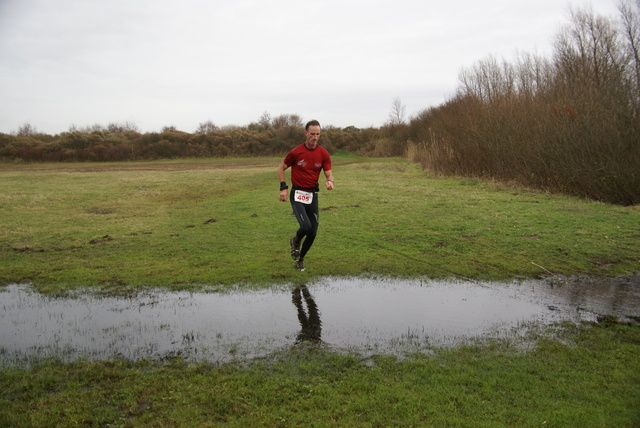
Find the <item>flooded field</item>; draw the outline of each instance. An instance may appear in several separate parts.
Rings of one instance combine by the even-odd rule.
[[[155,291],[141,293],[133,297],[102,297],[92,294],[81,294],[69,297],[49,297],[33,292],[28,285],[11,285],[0,290],[0,364],[26,364],[42,358],[53,357],[66,361],[122,358],[134,360],[146,358],[163,359],[179,356],[191,361],[207,361],[218,363],[267,355],[271,352],[311,341],[341,352],[356,352],[363,355],[380,354],[404,355],[413,352],[427,352],[434,347],[453,345],[474,339],[519,337],[559,321],[592,321],[603,315],[637,319],[640,315],[640,275],[610,279],[582,278],[549,281],[533,280],[499,283],[348,278],[328,278],[301,286],[282,286],[268,290],[200,293]]]

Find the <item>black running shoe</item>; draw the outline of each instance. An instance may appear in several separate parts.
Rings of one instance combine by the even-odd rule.
[[[295,263],[295,268],[300,271],[305,271],[305,269],[304,265],[303,260],[296,260]]]
[[[293,260],[296,261],[299,259],[300,253],[300,243],[296,241],[296,237],[295,236],[290,239],[291,253],[290,253]]]

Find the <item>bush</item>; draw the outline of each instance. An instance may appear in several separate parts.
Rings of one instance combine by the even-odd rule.
[[[253,124],[247,127],[233,127],[219,128],[212,125],[201,124],[198,133],[191,134],[177,130],[173,127],[166,127],[159,133],[141,133],[133,129],[136,126],[129,124],[123,125],[111,124],[106,127],[95,125],[80,130],[76,126],[70,131],[54,136],[22,132],[26,135],[0,134],[0,160],[21,160],[29,162],[50,161],[113,161],[208,157],[284,155],[288,151],[304,141],[304,126],[297,115],[284,115],[276,117],[273,124]],[[336,149],[332,140],[340,141],[340,149],[348,150],[352,147],[362,152],[362,140],[372,138],[376,131],[349,128],[344,131],[338,128],[327,127],[327,133],[323,132],[322,145],[332,152]]]
[[[527,55],[523,56],[514,64],[500,63],[491,57],[462,72],[456,96],[438,108],[426,110],[410,121],[409,136],[414,142],[410,155],[424,166],[443,173],[511,180],[545,190],[570,194],[623,205],[640,203],[640,78],[638,74],[640,63],[633,44],[613,22],[586,11],[573,11],[571,24],[559,33],[555,47],[556,53],[551,61]],[[640,25],[639,10],[626,9],[626,18]]]

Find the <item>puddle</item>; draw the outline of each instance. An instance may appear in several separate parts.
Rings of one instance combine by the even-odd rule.
[[[133,297],[102,297],[85,293],[74,297],[49,297],[33,292],[28,285],[12,285],[0,290],[0,365],[27,364],[42,358],[52,357],[65,361],[80,359],[99,360],[118,358],[134,360],[146,358],[161,359],[179,355],[190,361],[206,361],[218,363],[267,355],[274,351],[293,346],[302,341],[314,341],[337,351],[356,352],[363,355],[384,354],[402,355],[412,352],[426,352],[436,346],[449,346],[478,338],[519,336],[526,330],[565,320],[576,322],[596,320],[598,315],[640,317],[640,275],[611,279],[566,279],[559,285],[539,280],[517,281],[504,283],[346,278],[328,278],[299,287],[278,287],[270,290],[221,293],[145,292]]]

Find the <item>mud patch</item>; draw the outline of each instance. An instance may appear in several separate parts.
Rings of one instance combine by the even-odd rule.
[[[105,215],[116,213],[114,209],[106,208],[91,208],[86,211],[86,212],[90,214]]]
[[[95,245],[96,244],[113,241],[113,238],[108,235],[105,235],[101,237],[90,241],[89,240],[89,244]]]
[[[363,355],[382,354],[403,355],[485,338],[517,338],[534,329],[538,330],[559,321],[580,322],[614,318],[636,321],[640,315],[640,275],[612,279],[580,278],[547,281],[535,280],[500,283],[344,278],[328,278],[302,286],[277,287],[271,290],[199,293],[153,291],[125,297],[102,297],[92,294],[83,294],[72,297],[49,297],[35,292],[27,285],[11,285],[0,291],[0,364],[24,364],[50,357],[66,361],[79,359],[100,360],[118,358],[134,360],[147,358],[162,359],[179,355],[190,361],[207,361],[219,363],[267,355],[273,351],[311,341],[341,352],[355,352]]]

